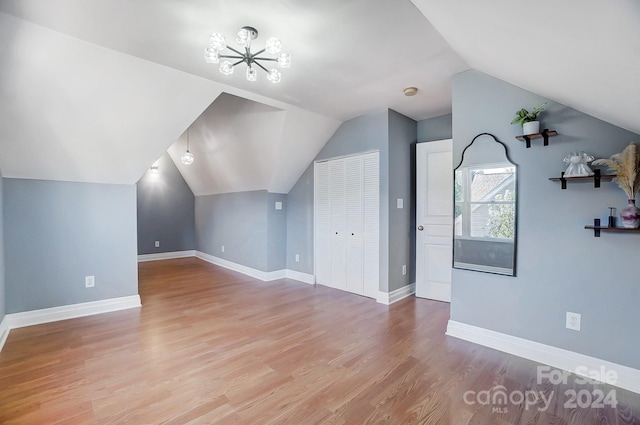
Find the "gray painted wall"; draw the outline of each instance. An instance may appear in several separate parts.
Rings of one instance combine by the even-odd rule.
[[[314,199],[314,166],[312,162],[288,194],[287,199],[288,203],[287,210],[287,242],[286,267],[287,269],[309,274],[314,274],[314,259],[313,255],[314,249],[314,213],[313,209]],[[294,261],[296,254],[299,255],[299,262]]]
[[[287,240],[287,194],[268,193],[266,209],[267,215],[267,270],[272,271],[286,269],[286,256],[287,250],[286,246]],[[275,208],[277,202],[281,203],[281,210]]]
[[[417,124],[417,138],[418,142],[442,140],[452,138],[452,113],[420,121]]]
[[[138,254],[145,254],[191,250],[195,249],[195,197],[169,155],[165,153],[157,162],[158,168],[157,174],[147,171],[137,183]],[[154,241],[160,241],[160,246],[156,249]]]
[[[6,299],[5,271],[5,266],[4,233],[3,204],[4,194],[2,173],[0,169],[0,324],[4,318],[6,310],[5,297]]]
[[[549,181],[548,177],[559,176],[564,167],[561,159],[573,150],[583,150],[598,157],[607,157],[622,150],[629,142],[640,141],[639,136],[476,71],[468,71],[455,76],[453,80],[453,117],[454,164],[459,163],[462,151],[477,133],[490,132],[507,145],[511,159],[519,165],[517,278],[453,269],[451,318],[457,321],[577,352],[640,369],[640,344],[635,336],[640,318],[637,302],[640,298],[637,267],[639,235],[626,233],[603,233],[599,239],[582,227],[597,218],[606,219],[609,206],[622,207],[626,206],[626,195],[615,183],[605,181],[599,190],[587,183],[569,183],[567,190],[561,190],[558,183]],[[550,139],[550,146],[544,148],[538,139],[529,150],[514,137],[522,132],[520,127],[509,124],[517,109],[534,107],[548,100],[547,110],[540,115],[543,127],[558,130],[559,136]],[[565,315],[568,311],[582,314],[582,331],[565,330]]]
[[[136,235],[136,186],[11,179],[4,179],[4,203],[6,294],[6,313],[12,313],[134,295],[138,294]],[[95,288],[85,288],[85,278],[89,275],[95,275]]]
[[[389,292],[415,282],[415,149],[417,134],[417,122],[390,109],[389,114]],[[400,197],[403,201],[403,208],[397,208],[397,201]],[[406,265],[406,274],[402,274],[402,265]]]
[[[270,194],[266,190],[199,196],[195,198],[196,249],[207,254],[262,271],[280,270],[285,263],[286,243],[286,225],[286,210],[279,212],[269,212],[276,200],[281,200],[286,209],[286,195]],[[225,251],[220,248],[224,245]]]

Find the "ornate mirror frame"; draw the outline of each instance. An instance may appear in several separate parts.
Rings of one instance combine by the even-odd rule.
[[[454,195],[453,268],[462,269],[511,276],[516,276],[517,230],[518,166],[510,160],[506,146],[490,133],[481,133],[474,137],[470,144],[463,150],[460,163],[454,170]]]

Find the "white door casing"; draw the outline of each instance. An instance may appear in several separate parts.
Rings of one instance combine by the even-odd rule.
[[[442,301],[450,302],[451,298],[452,240],[453,236],[453,184],[452,139],[417,144],[416,155],[416,296]]]
[[[373,298],[377,298],[379,290],[380,262],[379,263],[380,249],[379,235],[380,225],[379,215],[380,211],[380,184],[379,180],[380,168],[379,152],[374,152],[363,155],[363,220],[364,290],[364,295]]]
[[[330,286],[331,280],[331,226],[329,188],[329,162],[316,162],[314,166],[314,235],[315,281],[326,286]]]

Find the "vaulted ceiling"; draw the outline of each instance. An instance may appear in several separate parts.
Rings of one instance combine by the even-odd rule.
[[[314,114],[297,108],[282,109],[223,93],[202,113],[190,127],[167,151],[196,196],[220,193],[265,189],[275,193],[287,193],[339,125],[335,120],[321,120]],[[197,159],[192,165],[181,164],[180,158],[187,148],[187,135],[190,150]]]
[[[451,108],[451,75],[472,67],[640,134],[640,5],[634,0],[603,2],[596,0],[538,0],[532,9],[524,0],[497,0],[489,2],[458,0],[327,0],[310,3],[297,0],[108,0],[0,0],[0,169],[5,177],[134,184],[155,160],[168,150],[195,194],[203,194],[260,189],[286,193],[342,121],[388,107],[417,120],[449,113]],[[242,25],[256,26],[260,33],[254,44],[261,47],[269,36],[278,36],[292,57],[292,68],[283,70],[282,83],[273,85],[260,73],[256,82],[247,82],[242,69],[227,77],[202,59],[210,32],[220,32],[231,40]],[[189,126],[190,147],[197,159],[189,168],[177,160],[185,148],[186,130]],[[404,97],[401,90],[409,85],[420,88],[416,97]]]
[[[473,68],[636,133],[640,133],[640,2],[636,0],[603,1],[599,0],[538,0],[534,2],[519,0],[470,1],[466,0],[412,0],[456,52]]]

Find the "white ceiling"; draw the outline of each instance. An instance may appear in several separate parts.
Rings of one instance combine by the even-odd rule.
[[[466,0],[411,0],[469,65],[473,68],[636,133],[640,133],[640,0],[603,1],[599,0],[538,0],[534,2],[519,0],[470,1]]]
[[[282,0],[120,0],[97,1],[77,0],[1,0],[1,11],[86,41],[159,64],[246,90],[342,121],[385,108],[391,108],[416,120],[448,113],[450,109],[450,76],[468,68],[409,0],[330,0],[316,1]],[[267,82],[264,74],[259,74],[259,81],[252,83],[246,81],[242,68],[230,77],[219,73],[216,66],[204,62],[203,55],[210,33],[221,32],[233,45],[238,28],[245,25],[253,26],[260,32],[254,46],[261,47],[269,36],[277,36],[292,57],[292,69],[283,70],[283,80],[278,86]],[[420,87],[419,95],[413,98],[404,97],[402,91],[407,86]]]
[[[135,0],[0,0],[0,168],[6,177],[133,184],[167,148],[196,195],[265,188],[273,192],[287,192],[342,121],[388,107],[417,120],[451,112],[451,76],[471,67],[640,134],[640,4],[635,0],[604,2],[597,0],[539,0],[532,9],[525,0],[495,0],[489,1],[443,0]],[[210,32],[223,32],[231,41],[240,26],[252,25],[261,32],[254,45],[261,46],[270,35],[279,37],[292,57],[292,67],[283,71],[283,83],[272,85],[260,73],[258,82],[248,83],[241,68],[233,76],[224,76],[202,59]],[[193,123],[189,140],[197,161],[189,168],[178,162],[185,143],[184,131]],[[418,86],[418,96],[404,97],[401,90],[408,86]]]

